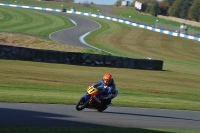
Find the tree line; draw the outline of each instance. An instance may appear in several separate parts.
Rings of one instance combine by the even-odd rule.
[[[167,15],[176,17],[186,19],[197,21],[199,22],[200,20],[200,0],[161,0],[163,1],[159,2],[158,6],[159,8],[158,12],[162,15]]]
[[[134,0],[134,1],[130,6],[134,7],[135,2],[137,1],[141,3],[142,3],[142,7],[141,12],[149,13],[150,14],[154,16],[161,15],[167,16],[171,16],[184,19],[191,20],[199,22],[200,20],[200,0],[159,0],[161,1],[153,0]],[[120,4],[122,0],[117,0],[115,4],[116,5],[122,5]]]

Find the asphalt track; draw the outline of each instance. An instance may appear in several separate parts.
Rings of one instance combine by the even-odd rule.
[[[100,28],[100,25],[96,22],[80,16],[71,14],[64,13],[50,12],[51,13],[52,13],[65,17],[69,19],[74,23],[74,27],[71,28],[58,31],[51,34],[50,33],[50,38],[55,41],[60,43],[69,45],[74,46],[88,48],[94,48],[94,47],[84,42],[82,38],[82,42],[80,38],[86,34],[90,33],[90,32],[99,28]]]
[[[110,107],[103,112],[99,112],[95,110],[89,109],[85,109],[81,111],[77,111],[75,108],[75,105],[53,104],[42,104],[20,103],[0,103],[0,126],[63,126],[67,127],[70,126],[77,127],[86,126],[90,127],[93,126],[112,127],[135,128],[164,128],[177,129],[200,130],[200,112],[191,111],[169,110],[148,109],[142,108],[115,107]]]
[[[96,110],[86,109],[82,111],[76,111],[75,105],[48,104],[42,104],[20,103],[0,103],[0,126],[92,126],[115,127],[143,128],[166,128],[179,129],[200,130],[200,112],[196,111],[165,110],[153,109],[132,108],[124,107],[110,107],[102,113],[97,112]],[[80,37],[85,34],[100,27],[101,26],[97,23],[88,19],[86,19],[76,15],[73,15],[62,13],[57,14],[72,19],[76,24],[73,28],[67,29],[52,33],[50,37],[54,40],[61,43],[81,47],[91,47],[86,45],[80,41]]]

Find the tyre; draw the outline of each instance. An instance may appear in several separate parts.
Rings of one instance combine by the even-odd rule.
[[[87,103],[85,103],[86,99],[83,97],[82,96],[76,105],[76,110],[80,111],[84,109],[86,107]]]
[[[107,110],[107,106],[102,106],[99,110],[98,108],[98,112],[103,112],[106,108]]]

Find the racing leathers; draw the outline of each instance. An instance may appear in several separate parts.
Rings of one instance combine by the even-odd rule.
[[[93,87],[99,89],[103,89],[104,93],[103,97],[101,98],[104,99],[110,99],[110,100],[114,98],[118,95],[118,91],[116,90],[116,86],[114,80],[112,79],[111,83],[107,86],[104,85],[104,81],[102,80],[99,81],[93,84]]]

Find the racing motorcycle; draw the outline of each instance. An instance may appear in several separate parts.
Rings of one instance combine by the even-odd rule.
[[[102,99],[103,97],[104,91],[101,89],[94,88],[93,86],[89,86],[86,90],[86,94],[83,95],[77,103],[76,106],[76,110],[80,111],[84,109],[84,108],[88,108],[98,110],[100,112],[104,111],[108,106],[111,102],[111,100],[109,99]]]

